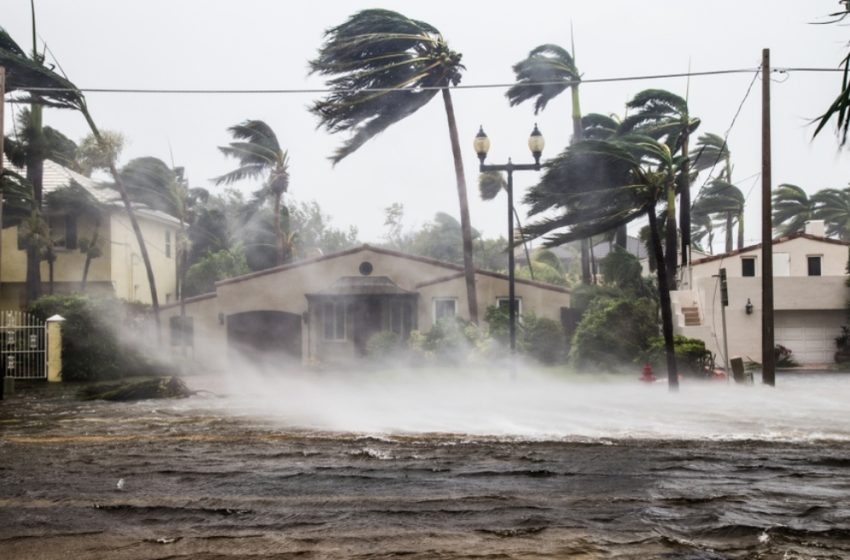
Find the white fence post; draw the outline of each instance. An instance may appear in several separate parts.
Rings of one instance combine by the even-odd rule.
[[[48,382],[60,382],[62,379],[62,323],[66,320],[58,314],[47,319],[47,330],[46,334],[47,340],[47,358],[46,362]]]

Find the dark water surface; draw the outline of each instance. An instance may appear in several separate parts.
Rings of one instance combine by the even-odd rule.
[[[611,439],[542,441],[445,434],[411,434],[380,437],[281,427],[257,417],[222,415],[220,399],[199,395],[183,401],[152,401],[128,404],[77,401],[65,394],[39,388],[0,403],[0,559],[327,558],[513,558],[850,559],[850,442],[839,440],[786,441],[662,439]]]

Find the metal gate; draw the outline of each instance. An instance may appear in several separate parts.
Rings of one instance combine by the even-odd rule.
[[[0,311],[0,365],[3,369],[5,376],[17,379],[43,379],[47,377],[46,342],[46,324],[35,316],[21,311]]]

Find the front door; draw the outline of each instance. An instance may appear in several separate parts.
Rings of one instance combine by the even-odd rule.
[[[356,353],[360,356],[365,356],[369,339],[376,333],[381,330],[382,323],[381,304],[380,300],[376,298],[365,298],[354,303],[353,308],[353,340]]]

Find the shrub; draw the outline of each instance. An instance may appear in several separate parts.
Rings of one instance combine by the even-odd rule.
[[[792,350],[776,343],[774,350],[775,364],[776,367],[796,367],[800,365],[792,356]]]
[[[704,341],[679,335],[674,335],[674,347],[679,373],[688,373],[698,375],[703,375],[705,366],[711,357],[711,352],[706,349]],[[651,363],[656,369],[665,367],[666,361],[664,338],[660,336],[651,339],[649,348],[640,361]]]
[[[129,336],[142,321],[142,309],[138,305],[126,303],[113,297],[105,296],[93,297],[74,294],[70,295],[55,295],[43,297],[32,303],[27,310],[43,320],[59,313],[65,320],[62,327],[62,339],[63,381],[84,381],[114,379],[127,376],[163,373],[163,368],[152,363],[142,351],[119,339],[117,332],[123,332]]]
[[[547,364],[555,363],[563,359],[566,348],[565,334],[562,326],[559,322],[549,319],[536,317],[533,313],[525,313],[518,323],[517,338],[517,350]],[[490,305],[485,312],[485,319],[489,326],[489,336],[503,348],[507,348],[509,344],[509,315],[507,310]]]
[[[372,335],[367,342],[366,347],[366,352],[369,357],[377,359],[384,359],[398,357],[406,350],[406,346],[401,338],[397,333],[390,331],[379,331]]]
[[[652,302],[645,299],[623,299],[594,298],[579,324],[573,337],[570,358],[577,367],[596,367],[611,371],[624,364],[632,364],[637,357],[641,356],[649,346],[650,339],[658,334],[656,310]]]

